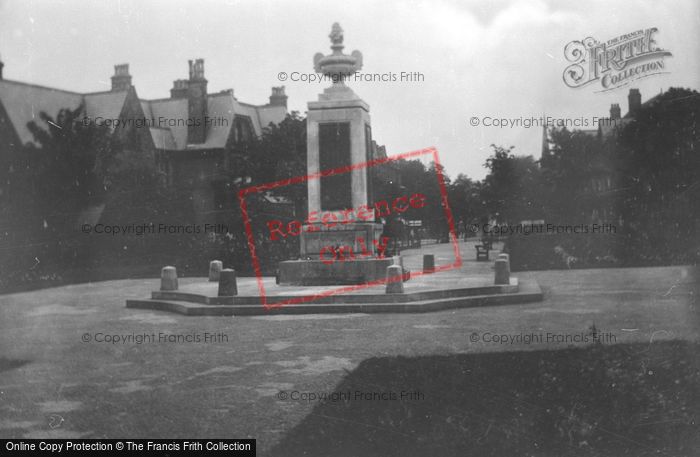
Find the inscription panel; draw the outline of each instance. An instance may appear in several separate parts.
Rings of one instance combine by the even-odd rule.
[[[342,122],[338,123],[319,123],[319,156],[320,170],[322,171],[351,165],[350,123]],[[352,207],[351,171],[332,176],[320,177],[321,208],[325,211],[342,210]]]

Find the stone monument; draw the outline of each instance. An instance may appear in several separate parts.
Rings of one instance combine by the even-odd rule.
[[[315,177],[318,173],[364,163],[372,159],[372,143],[369,107],[344,81],[362,68],[362,54],[355,50],[349,55],[343,53],[343,31],[339,24],[334,23],[330,35],[332,53],[328,55],[317,53],[314,57],[314,69],[332,83],[316,100],[308,103],[307,136],[308,212],[317,216],[318,222],[309,223],[302,228],[300,260],[281,262],[279,266],[279,279],[281,284],[311,285],[336,284],[357,284],[384,278],[391,259],[380,258],[382,224],[376,222],[372,201],[371,168],[366,166],[327,176]],[[330,262],[327,253],[342,253]],[[363,210],[361,219],[353,216]],[[356,218],[348,221],[349,214]],[[338,223],[322,223],[332,221]]]

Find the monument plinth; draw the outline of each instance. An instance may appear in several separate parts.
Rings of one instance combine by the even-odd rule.
[[[369,166],[350,168],[354,165],[366,163],[372,159],[372,142],[369,106],[344,83],[347,77],[362,69],[362,55],[358,50],[349,55],[343,53],[343,32],[338,23],[334,23],[330,34],[332,54],[325,56],[318,52],[314,57],[314,69],[333,83],[316,100],[308,103],[307,126],[307,172],[310,177],[329,170],[346,169],[347,171],[308,179],[308,212],[319,215],[319,222],[305,226],[301,232],[301,261],[280,262],[280,283],[307,285],[340,284],[356,284],[383,278],[391,260],[381,258],[381,241],[382,225],[376,222],[374,212],[359,220],[334,225],[322,223],[320,219],[346,221],[348,214],[373,203]],[[327,255],[330,251],[334,256],[334,261]]]

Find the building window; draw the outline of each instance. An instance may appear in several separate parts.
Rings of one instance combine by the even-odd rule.
[[[234,139],[235,143],[243,143],[248,142],[252,140],[254,136],[254,132],[251,118],[249,116],[239,115],[235,115],[234,122]]]

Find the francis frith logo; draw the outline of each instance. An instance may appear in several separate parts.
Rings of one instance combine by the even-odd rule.
[[[564,70],[563,79],[566,85],[573,88],[579,88],[598,81],[601,86],[600,92],[611,90],[624,86],[635,80],[658,74],[667,73],[666,68],[665,58],[673,55],[670,51],[660,48],[655,41],[655,35],[659,30],[654,27],[621,35],[604,42],[599,41],[591,37],[570,42],[565,47],[564,51],[565,57],[571,64]]]

